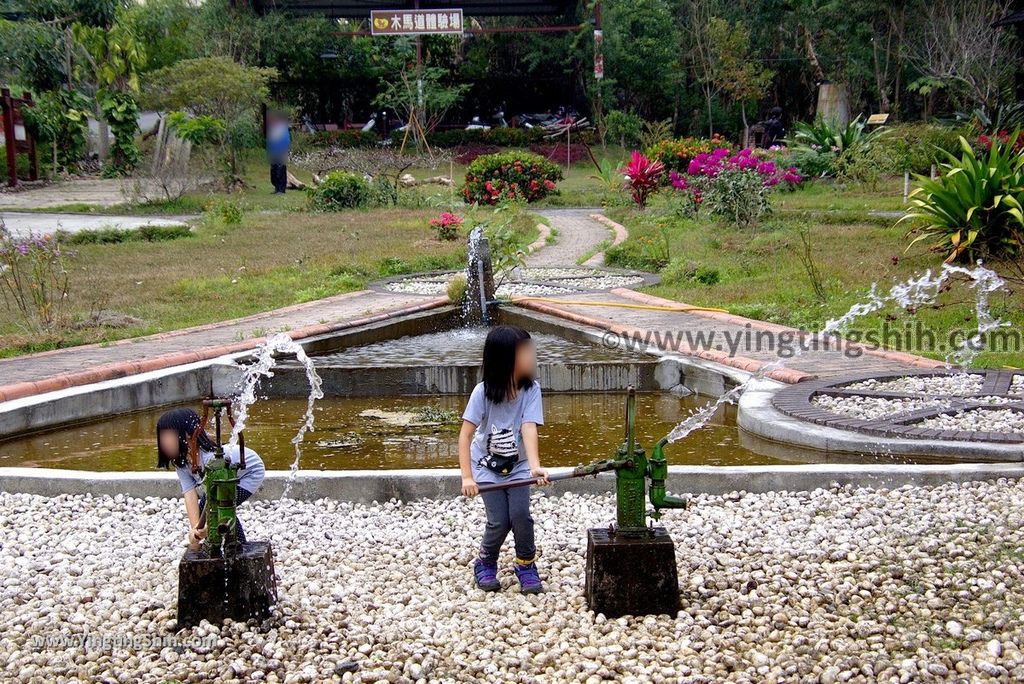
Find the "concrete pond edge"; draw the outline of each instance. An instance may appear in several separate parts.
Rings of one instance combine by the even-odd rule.
[[[1024,476],[1024,463],[976,464],[941,465],[839,464],[765,466],[669,466],[668,490],[681,495],[705,494],[718,495],[776,492],[805,492],[842,486],[877,489],[891,489],[907,486],[933,486],[983,480],[1016,479]],[[269,471],[256,500],[282,499],[287,488],[289,498],[308,501],[326,499],[362,504],[423,499],[444,499],[458,496],[461,479],[457,469],[411,469],[384,471],[300,471],[294,479],[290,471]],[[102,472],[15,467],[0,469],[0,492],[54,497],[65,495],[115,496],[173,498],[180,496],[178,480],[173,472]],[[614,474],[560,481],[550,487],[533,490],[550,496],[612,494],[615,488]],[[551,468],[551,472],[565,471],[569,468]]]

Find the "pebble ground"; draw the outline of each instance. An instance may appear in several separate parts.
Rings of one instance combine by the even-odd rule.
[[[479,500],[432,500],[364,506],[327,501],[252,501],[242,508],[250,539],[272,539],[281,592],[276,615],[264,624],[228,623],[178,631],[176,623],[176,564],[183,550],[183,511],[179,500],[0,494],[0,680],[7,682],[321,682],[600,682],[836,682],[1019,681],[1024,679],[1024,582],[1024,483],[1004,481],[927,488],[818,490],[814,492],[696,496],[689,510],[667,512],[663,520],[675,539],[683,609],[675,616],[606,619],[587,610],[583,596],[586,528],[605,525],[615,515],[612,496],[534,496],[534,511],[546,594],[523,597],[514,586],[509,548],[502,557],[502,592],[487,595],[473,588],[470,568],[483,519]]]

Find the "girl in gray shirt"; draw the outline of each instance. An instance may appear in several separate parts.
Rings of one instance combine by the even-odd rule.
[[[475,387],[465,410],[459,441],[460,467],[462,475],[462,494],[471,497],[480,493],[478,483],[500,483],[529,479],[537,480],[538,484],[547,484],[547,474],[539,462],[537,426],[543,424],[543,413],[540,387],[534,378],[536,371],[536,354],[533,341],[525,330],[514,326],[502,325],[492,329],[486,338],[483,354],[483,382]],[[501,586],[497,578],[497,562],[500,549],[509,532],[513,532],[516,554],[514,569],[523,593],[538,593],[543,589],[535,561],[534,523],[529,511],[530,491],[526,486],[512,489],[482,492],[487,519],[479,555],[473,566],[477,586],[486,591],[497,591]]]

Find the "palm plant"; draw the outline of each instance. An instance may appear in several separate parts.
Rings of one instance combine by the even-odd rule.
[[[931,250],[946,253],[945,262],[1016,255],[1024,245],[1024,154],[1013,149],[1021,131],[1017,130],[1005,143],[996,143],[980,156],[964,138],[960,137],[961,157],[943,151],[950,161],[940,164],[941,174],[937,179],[918,176],[919,185],[910,196],[912,206],[901,220],[922,220],[924,226],[910,232],[918,234],[907,248],[923,240],[934,240]]]

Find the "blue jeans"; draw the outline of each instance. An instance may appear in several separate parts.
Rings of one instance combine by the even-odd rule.
[[[516,556],[519,560],[532,561],[536,553],[534,531],[534,522],[530,513],[530,487],[520,487],[511,489],[485,492],[480,494],[485,506],[487,520],[480,550],[480,558],[489,562],[497,562],[500,549],[509,532],[513,532]]]
[[[236,506],[240,505],[251,497],[253,493],[237,486],[236,493]],[[236,530],[239,543],[244,543],[246,539],[240,520],[236,514]],[[206,513],[205,508],[206,498],[205,493],[199,497],[200,515],[201,522]]]

